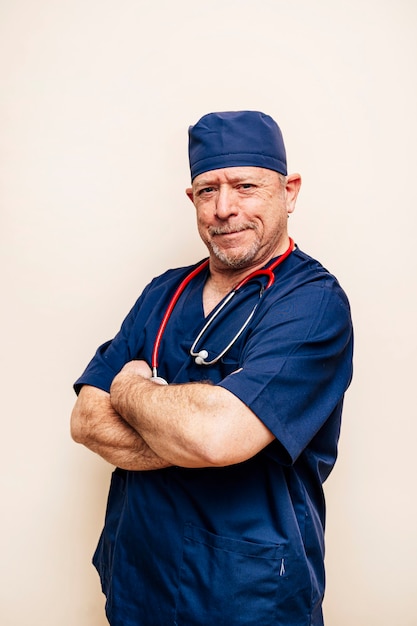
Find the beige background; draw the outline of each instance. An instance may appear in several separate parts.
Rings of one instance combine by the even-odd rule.
[[[302,249],[317,257],[337,275],[350,296],[356,328],[355,380],[347,396],[339,461],[326,486],[328,501],[327,558],[328,584],[325,608],[328,626],[416,626],[416,351],[416,264],[414,250],[416,219],[416,98],[417,8],[413,0],[290,0],[152,0],[0,0],[0,122],[2,441],[0,564],[0,623],[4,626],[104,626],[103,601],[90,559],[102,522],[111,467],[70,440],[67,423],[74,398],[71,385],[101,342],[112,336],[148,279],[167,268],[196,261],[205,253],[195,234],[193,210],[183,191],[188,183],[186,127],[208,111],[246,108],[261,109],[278,119],[286,138],[290,171],[300,170],[305,181],[295,215],[291,219],[291,232]]]

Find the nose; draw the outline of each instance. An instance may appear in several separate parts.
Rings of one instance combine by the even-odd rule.
[[[226,186],[220,186],[218,192],[216,196],[215,209],[215,215],[221,220],[227,220],[230,216],[238,214],[238,208],[235,195],[233,194],[233,190]]]

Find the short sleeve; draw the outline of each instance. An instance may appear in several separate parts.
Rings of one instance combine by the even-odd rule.
[[[305,285],[289,294],[284,298],[271,303],[248,338],[239,370],[225,378],[219,384],[241,399],[273,433],[283,448],[283,461],[289,463],[294,462],[336,409],[341,406],[344,393],[350,382],[352,374],[352,327],[349,304],[343,291],[333,277]]]

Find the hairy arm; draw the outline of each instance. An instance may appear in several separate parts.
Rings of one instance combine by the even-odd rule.
[[[110,395],[104,391],[87,385],[82,387],[71,415],[71,434],[76,443],[81,443],[110,463],[121,468],[134,471],[159,469],[169,466],[169,462],[159,457],[147,444],[143,439],[118,413],[113,407],[110,401]]]
[[[225,466],[245,461],[256,454],[273,440],[274,436],[252,411],[240,400],[224,388],[204,383],[196,383],[162,386],[154,384],[150,379],[150,371],[147,365],[139,361],[132,361],[126,365],[114,379],[110,392],[110,397],[113,408],[124,418],[157,455],[175,465],[186,467],[206,467]]]

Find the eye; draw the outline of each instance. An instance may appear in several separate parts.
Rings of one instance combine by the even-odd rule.
[[[238,189],[241,190],[247,190],[252,189],[256,186],[254,184],[250,183],[241,183],[238,185]]]
[[[199,190],[197,195],[200,196],[209,194],[214,192],[214,187],[205,187]]]

